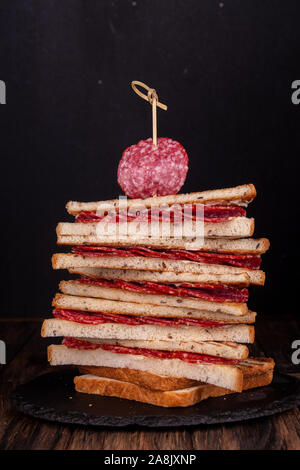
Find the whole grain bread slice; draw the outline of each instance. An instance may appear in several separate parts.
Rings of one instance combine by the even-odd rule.
[[[145,314],[153,316],[157,315],[156,311],[153,312],[151,305],[156,305],[162,307],[168,307],[168,312],[172,307],[175,317],[185,316],[187,309],[191,309],[199,311],[199,318],[204,318],[211,319],[216,318],[222,321],[228,321],[230,323],[254,323],[256,314],[253,312],[249,312],[245,303],[221,302],[216,302],[204,300],[196,298],[179,297],[171,295],[148,294],[133,292],[118,288],[105,287],[89,284],[84,284],[77,280],[73,281],[60,281],[59,288],[63,294],[79,297],[95,298],[120,302],[133,303],[142,304],[142,310]],[[242,318],[234,318],[236,315]]]
[[[229,188],[203,191],[191,193],[166,196],[154,197],[143,199],[125,199],[123,198],[104,201],[90,202],[85,202],[69,201],[66,206],[67,210],[70,214],[75,215],[83,211],[108,211],[120,208],[120,209],[129,208],[159,206],[177,204],[183,204],[200,203],[204,204],[209,203],[216,203],[223,202],[228,204],[232,203],[245,206],[255,198],[256,194],[256,190],[254,184],[247,184]]]
[[[214,364],[199,364],[189,363],[179,359],[169,359],[153,358],[128,354],[120,354],[101,349],[89,350],[70,348],[63,345],[52,345],[48,347],[48,359],[51,365],[64,365],[68,364],[79,365],[92,365],[134,369],[172,377],[182,377],[207,383],[230,389],[236,391],[241,391],[243,384],[243,372],[237,367],[232,365]]]
[[[216,239],[208,238],[204,239],[197,237],[172,238],[170,237],[149,237],[127,236],[119,237],[117,241],[107,236],[79,235],[59,235],[56,242],[60,245],[67,245],[71,246],[82,245],[93,245],[119,247],[134,247],[139,246],[160,249],[170,249],[196,251],[214,252],[223,253],[250,254],[254,254],[259,255],[265,253],[270,247],[269,239],[263,238],[256,239],[252,238],[240,238],[236,239],[214,238]]]
[[[184,283],[191,283],[195,284],[195,288],[199,283],[207,283],[231,285],[238,287],[247,287],[250,281],[247,273],[235,274],[219,274],[207,273],[199,274],[186,272],[156,271],[151,271],[119,269],[97,268],[87,267],[89,268],[79,267],[69,268],[65,267],[72,274],[77,274],[90,277],[97,279],[118,280],[117,279],[134,282],[141,282],[148,281],[152,282],[177,284]],[[58,266],[61,266],[60,261]]]
[[[224,316],[224,314],[207,312],[200,310],[181,307],[166,306],[124,301],[103,299],[91,297],[81,297],[74,295],[61,294],[57,293],[52,301],[52,305],[57,308],[95,313],[104,313],[121,315],[153,317],[170,318],[182,318],[199,319],[221,321],[221,317],[229,323],[243,323],[244,315],[242,317],[231,315]],[[247,323],[251,323],[255,320],[255,316],[251,313],[246,316]],[[220,308],[226,304],[220,304]]]
[[[111,221],[102,220],[101,222],[87,223],[70,223],[62,222],[57,225],[56,231],[58,236],[66,235],[79,236],[85,236],[102,237],[106,236],[118,243],[118,239],[126,236],[139,237],[143,238],[151,236],[155,233],[157,238],[172,237],[178,238],[187,237],[202,236],[207,239],[212,238],[221,238],[225,237],[234,238],[239,238],[252,237],[254,230],[254,219],[245,217],[235,217],[219,223],[209,222],[204,222],[203,226],[194,222],[188,224],[159,222],[154,226],[148,222],[141,222],[133,221],[124,223],[120,222],[116,223]]]
[[[66,336],[78,338],[112,339],[123,340],[161,340],[166,341],[173,340],[178,342],[183,341],[226,341],[242,343],[254,343],[254,327],[251,325],[230,325],[222,327],[212,328],[205,328],[197,326],[162,326],[146,324],[147,325],[133,325],[116,323],[90,324],[85,324],[72,321],[54,318],[44,320],[41,333],[43,337],[49,337]],[[88,364],[91,365],[99,365],[97,364]]]
[[[96,344],[106,344],[129,347],[132,348],[139,348],[169,351],[180,351],[196,353],[237,360],[244,360],[248,358],[249,352],[247,346],[238,343],[230,342],[202,341],[180,341],[170,340],[166,341],[158,340],[147,341],[139,340],[99,339],[83,338],[83,340]]]
[[[259,270],[247,270],[243,268],[228,266],[198,263],[192,261],[139,257],[114,257],[108,256],[92,257],[66,253],[57,253],[52,256],[52,263],[53,269],[95,268],[102,268],[114,270],[123,270],[146,271],[164,273],[185,273],[191,275],[206,275],[207,282],[219,282],[225,284],[247,285],[250,282],[257,285],[263,285],[265,280],[265,275],[263,271]],[[194,281],[185,281],[189,283]]]

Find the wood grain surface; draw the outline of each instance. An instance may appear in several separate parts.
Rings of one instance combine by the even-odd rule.
[[[190,450],[213,449],[300,449],[300,413],[297,409],[271,417],[252,420],[244,423],[238,423],[182,429],[150,430],[137,429],[123,430],[105,430],[52,423],[28,417],[13,409],[10,404],[9,394],[19,384],[27,381],[39,374],[51,369],[46,360],[46,345],[55,342],[50,339],[41,339],[40,334],[41,321],[18,321],[2,320],[0,324],[0,339],[4,340],[7,346],[7,365],[0,365],[0,449],[38,450],[53,449],[73,449],[136,450]],[[256,354],[274,357],[278,370],[287,373],[294,374],[300,377],[300,366],[294,366],[291,361],[291,345],[294,339],[300,339],[300,326],[296,317],[287,316],[273,320],[269,317],[260,317],[257,323],[257,338],[252,352]]]

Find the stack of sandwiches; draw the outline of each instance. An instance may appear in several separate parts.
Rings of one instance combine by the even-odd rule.
[[[79,392],[97,394],[135,400],[160,406],[190,406],[206,398],[219,396],[269,384],[272,380],[274,363],[271,358],[250,358],[248,345],[254,342],[254,326],[256,313],[248,309],[249,286],[264,286],[265,274],[260,268],[261,255],[269,249],[269,240],[251,238],[254,231],[254,219],[246,217],[246,208],[256,195],[255,187],[250,184],[232,188],[144,199],[118,200],[84,203],[70,201],[67,205],[68,213],[75,217],[74,223],[59,223],[57,228],[58,244],[72,247],[71,252],[54,254],[52,259],[53,269],[67,269],[75,278],[61,282],[53,303],[53,318],[43,321],[42,337],[63,337],[62,344],[48,346],[48,357],[51,365],[76,365],[81,375],[74,377],[75,389]],[[186,215],[189,223],[179,237],[177,231]],[[201,237],[194,231],[200,213]]]

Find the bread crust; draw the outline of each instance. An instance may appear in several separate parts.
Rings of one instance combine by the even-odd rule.
[[[262,357],[249,357],[240,364],[239,366],[242,370],[244,375],[249,376],[255,375],[267,372],[268,371],[273,371],[275,364],[274,360],[272,358]]]
[[[218,320],[230,324],[254,323],[256,315],[252,312],[248,313],[246,304],[220,303],[209,305],[209,301],[202,303],[202,309],[198,309],[185,307],[177,307],[165,305],[155,305],[150,303],[142,302],[124,301],[107,299],[92,297],[87,297],[57,293],[52,302],[52,306],[60,308],[64,308],[72,310],[80,310],[90,312],[111,313],[121,315],[157,317],[174,318],[188,318],[208,320]]]
[[[184,389],[168,391],[161,391],[153,390],[131,383],[89,375],[84,375],[74,377],[75,390],[79,392],[109,396],[132,400],[163,407],[184,407],[191,406],[201,401],[211,397],[217,397],[235,393],[227,389],[206,384],[203,384]],[[245,377],[243,390],[269,385],[272,380],[272,371],[252,377]]]
[[[261,374],[250,376],[245,376],[244,379],[243,386],[243,390],[247,390],[250,389],[269,385],[272,382],[273,378],[273,370],[269,370],[271,371],[265,371],[267,372]]]

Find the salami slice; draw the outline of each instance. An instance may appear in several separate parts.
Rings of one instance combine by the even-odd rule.
[[[186,152],[180,143],[169,138],[161,137],[157,139],[157,147],[153,145],[152,139],[142,140],[139,143],[128,148],[123,152],[118,169],[118,183],[126,195],[132,198],[144,198],[155,196],[162,196],[175,194],[180,190],[184,183],[187,175],[188,167],[188,157]]]
[[[204,222],[211,222],[216,223],[223,222],[233,217],[246,216],[246,210],[238,205],[217,205],[203,206],[203,217],[199,216],[200,211],[197,212],[197,208],[200,204],[194,204],[185,206],[177,204],[176,206],[172,206],[169,208],[152,207],[151,209],[146,208],[137,212],[136,214],[129,212],[123,211],[99,215],[94,212],[83,211],[77,215],[75,221],[82,223],[88,223],[99,222],[105,219],[106,222],[113,222],[117,223],[128,220],[126,222],[135,221],[141,222],[162,221],[166,221],[174,223],[178,223],[189,220],[195,221],[204,219]]]
[[[171,319],[158,317],[132,316],[115,314],[97,313],[56,308],[53,311],[53,317],[84,324],[90,324],[94,325],[106,323],[117,323],[137,326],[147,324],[151,325],[168,326],[174,327],[179,326],[197,326],[205,328],[216,328],[225,326],[225,324],[221,322],[188,318],[173,318]]]
[[[76,246],[72,248],[72,252],[79,255],[95,257],[106,256],[143,256],[147,257],[180,260],[187,260],[201,263],[210,264],[227,265],[256,270],[260,268],[261,258],[259,255],[241,254],[232,254],[209,252],[182,250],[157,250],[143,247],[121,248],[94,246]]]
[[[71,337],[65,337],[62,342],[66,347],[71,348],[91,350],[99,349],[99,348],[116,353],[121,354],[141,355],[147,357],[151,357],[163,359],[179,359],[185,362],[194,363],[221,364],[233,365],[242,362],[238,360],[224,358],[216,356],[180,351],[169,351],[141,348],[136,348],[114,345],[102,343],[103,344],[97,344]]]

